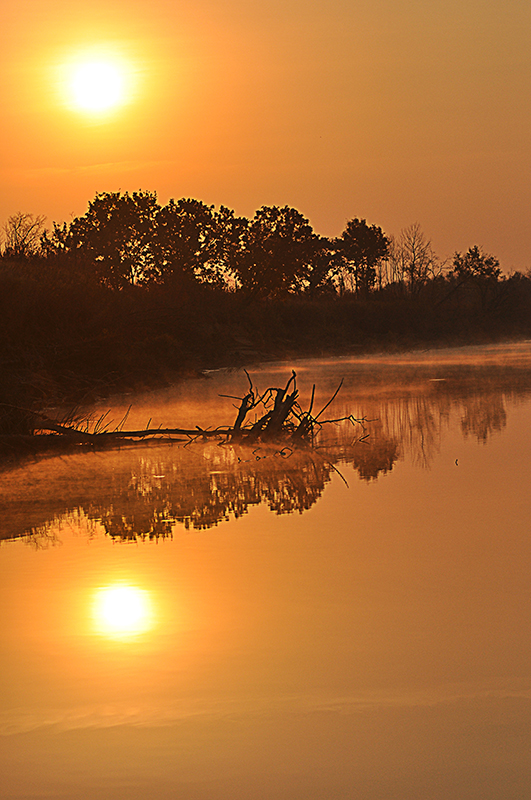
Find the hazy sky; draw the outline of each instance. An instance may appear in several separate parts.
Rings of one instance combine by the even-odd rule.
[[[17,210],[47,215],[49,223],[83,214],[96,191],[155,190],[160,200],[190,196],[250,216],[263,204],[292,205],[308,216],[318,234],[339,235],[348,219],[361,216],[392,234],[417,221],[442,257],[477,243],[497,256],[506,270],[531,268],[531,3],[527,0],[329,0],[322,2],[303,0],[139,0],[3,0],[0,49],[2,117],[0,131],[0,225]],[[124,65],[124,104],[104,114],[83,111],[69,103],[68,86],[75,63],[98,56]]]

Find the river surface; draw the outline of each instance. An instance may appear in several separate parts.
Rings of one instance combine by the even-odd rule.
[[[0,472],[0,683],[0,794],[2,799],[241,800],[518,800],[531,796],[531,342],[381,357],[305,361],[264,365],[248,370],[257,388],[284,385],[295,368],[303,408],[316,384],[315,410],[324,406],[343,378],[343,387],[321,419],[356,418],[324,425],[312,452],[259,447],[252,451],[211,443],[138,445],[110,451],[65,453],[21,462]],[[119,422],[131,404],[126,427],[215,426],[234,422],[238,401],[220,395],[243,396],[249,387],[244,372],[217,371],[160,394],[117,399],[93,412]]]

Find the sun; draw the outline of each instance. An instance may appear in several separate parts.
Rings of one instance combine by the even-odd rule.
[[[72,44],[70,48],[57,53],[50,62],[48,74],[52,91],[55,97],[55,103],[70,117],[74,114],[82,125],[119,122],[129,119],[138,103],[145,99],[149,83],[149,69],[145,57],[131,47],[131,43],[116,41],[88,44]]]
[[[80,110],[88,112],[105,112],[113,109],[123,104],[125,100],[125,76],[123,68],[109,60],[93,59],[77,64],[73,68],[69,83],[70,95],[73,105]]]
[[[104,111],[112,108],[122,103],[124,94],[124,78],[119,68],[110,62],[102,61],[89,61],[79,65],[74,69],[70,85],[72,96],[76,106],[87,111]]]
[[[95,593],[93,607],[93,617],[96,631],[102,635],[114,638],[120,638],[134,636],[147,632],[153,625],[153,613],[148,592],[137,587],[128,585],[116,585],[101,588]]]

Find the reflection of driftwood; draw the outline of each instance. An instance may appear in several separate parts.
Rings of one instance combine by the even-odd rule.
[[[299,393],[296,384],[296,374],[294,370],[284,388],[269,388],[261,395],[255,388],[249,375],[245,370],[249,385],[248,393],[242,398],[232,398],[240,401],[234,424],[214,428],[150,427],[140,430],[124,430],[127,414],[115,430],[108,430],[105,422],[106,414],[91,425],[86,420],[81,423],[71,420],[57,421],[35,412],[26,412],[32,416],[33,435],[21,436],[17,435],[0,437],[4,445],[19,443],[27,447],[34,441],[37,450],[49,444],[53,447],[61,443],[67,445],[112,446],[125,442],[145,442],[150,439],[183,442],[212,439],[245,445],[270,442],[288,442],[292,444],[311,443],[316,432],[327,422],[336,422],[340,420],[321,420],[322,414],[336,396],[342,384],[317,415],[312,414],[315,390],[314,385],[308,410],[304,411],[298,403]],[[347,417],[341,418],[353,423],[362,421]],[[250,418],[254,411],[254,419]]]

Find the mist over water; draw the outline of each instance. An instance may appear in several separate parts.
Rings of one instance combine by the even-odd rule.
[[[323,416],[331,420],[353,415],[357,421],[324,424],[312,450],[293,451],[271,446],[251,449],[213,443],[135,445],[117,450],[40,457],[1,472],[0,602],[5,615],[0,676],[6,689],[0,706],[1,768],[6,799],[31,796],[35,786],[57,798],[98,796],[144,798],[147,787],[159,797],[224,798],[389,798],[520,798],[526,795],[531,779],[527,747],[531,718],[531,649],[528,644],[531,498],[527,487],[531,463],[531,347],[529,343],[363,358],[316,359],[248,367],[257,389],[284,385],[294,368],[304,409],[316,384],[315,409],[323,408],[343,379],[339,395]],[[220,370],[157,394],[118,398],[96,410],[119,422],[130,407],[127,428],[232,424],[239,401],[219,395],[243,396],[249,384],[244,372]],[[17,759],[31,754],[36,768],[31,776],[17,770]]]

